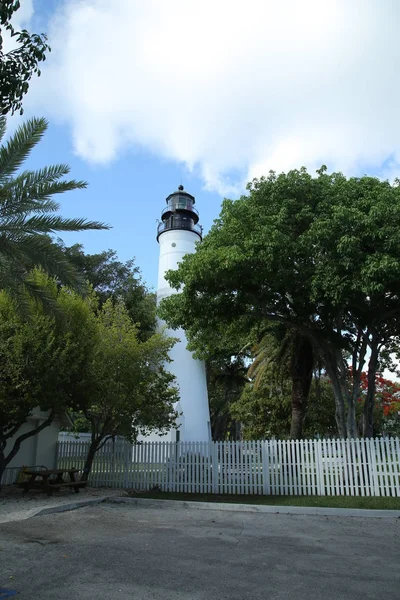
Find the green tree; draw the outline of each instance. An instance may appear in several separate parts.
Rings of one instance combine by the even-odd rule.
[[[248,371],[249,377],[254,378],[254,388],[257,389],[267,374],[270,367],[274,367],[276,371],[286,378],[291,377],[291,421],[290,438],[295,439],[301,439],[302,435],[303,421],[306,414],[314,367],[314,352],[313,345],[307,337],[298,333],[296,329],[288,328],[280,324],[275,323],[267,329],[260,342],[254,349],[254,360]]]
[[[143,281],[139,267],[135,263],[133,259],[129,260],[124,263],[118,260],[116,251],[110,249],[96,254],[86,254],[82,245],[76,244],[68,248],[60,241],[59,244],[70,263],[75,266],[77,270],[91,285],[99,300],[101,308],[109,298],[114,302],[123,300],[129,315],[133,322],[139,324],[139,336],[143,341],[154,333],[156,328],[156,296],[148,290]]]
[[[20,0],[0,0],[0,95],[1,107],[0,114],[13,113],[17,111],[23,114],[22,101],[29,88],[29,83],[33,74],[40,76],[39,64],[46,59],[46,53],[50,51],[46,35],[42,34],[31,34],[26,30],[16,31],[11,22],[13,15],[20,7]],[[5,30],[17,46],[8,52],[4,54],[4,39],[2,34]]]
[[[70,290],[63,288],[58,290],[55,282],[48,279],[43,273],[35,272],[32,276],[36,283],[47,290],[47,294],[53,297],[58,309],[56,317],[45,314],[41,308],[32,302],[30,320],[23,319],[5,290],[0,292],[0,481],[4,470],[18,452],[24,440],[40,432],[52,422],[57,412],[65,411],[71,404],[75,395],[83,393],[95,331],[94,315],[90,305],[90,299],[85,300]],[[42,424],[17,437],[10,447],[10,439],[14,437],[36,407],[48,412],[48,417]]]
[[[241,396],[231,407],[232,416],[241,422],[243,439],[264,439],[274,437],[285,439],[291,437],[292,389],[292,381],[288,378],[277,378],[272,370],[264,376],[262,383],[257,387],[252,383],[247,384]],[[335,417],[335,404],[332,386],[326,379],[317,377],[313,379],[310,389],[308,407],[303,426],[303,438],[312,438],[316,436],[333,437],[337,435],[337,427]]]
[[[241,396],[231,407],[230,411],[233,418],[240,422],[243,440],[266,439],[273,437],[288,438],[290,433],[291,407],[291,382],[287,379],[277,382],[276,378],[264,376],[263,382],[257,387],[252,383],[248,383],[244,388]]]
[[[248,187],[249,194],[236,201],[225,200],[219,217],[194,254],[184,257],[178,270],[167,273],[171,285],[181,292],[163,301],[159,314],[173,327],[184,327],[192,348],[207,358],[224,337],[226,328],[247,327],[249,331],[257,327],[261,330],[266,323],[277,322],[310,340],[320,356],[333,386],[335,397],[337,426],[341,437],[357,437],[356,407],[362,369],[367,360],[371,374],[370,399],[373,404],[375,373],[384,348],[395,340],[398,332],[400,271],[400,190],[399,186],[368,177],[346,179],[341,173],[327,174],[323,167],[314,179],[304,168],[277,176],[273,171],[268,177],[252,181]],[[369,429],[372,417],[368,414],[365,436],[372,434]],[[353,365],[352,378],[349,385],[348,368],[349,361]]]
[[[109,439],[117,435],[123,435],[128,438],[134,440],[140,432],[151,430],[165,431],[173,427],[176,417],[173,406],[178,398],[177,389],[173,386],[174,376],[166,370],[165,365],[169,360],[168,353],[175,340],[160,333],[154,334],[144,342],[139,339],[138,328],[131,320],[123,302],[113,303],[108,299],[96,316],[97,328],[97,337],[93,349],[93,358],[85,376],[86,384],[81,394],[76,394],[74,398],[74,408],[80,411],[90,424],[91,442],[84,468],[82,479],[88,478],[96,451]]]
[[[27,305],[27,294],[41,301],[51,301],[51,297],[46,297],[46,288],[41,288],[31,274],[33,267],[40,267],[51,276],[55,276],[60,282],[76,288],[83,287],[83,279],[70,263],[60,247],[53,243],[49,235],[57,232],[107,228],[104,224],[79,218],[72,219],[64,218],[57,214],[60,205],[52,198],[57,194],[86,187],[86,182],[62,179],[69,173],[69,167],[63,164],[43,168],[36,171],[27,170],[18,172],[34,147],[41,139],[47,128],[47,122],[43,119],[31,119],[17,129],[13,136],[0,149],[0,289],[6,289],[24,309]],[[6,121],[3,116],[0,120],[0,142],[6,132]]]
[[[236,440],[240,439],[240,423],[233,418],[231,411],[231,407],[241,396],[244,386],[248,380],[246,374],[247,368],[242,357],[230,357],[227,359],[217,359],[209,360],[206,365],[208,397],[209,401],[212,437],[213,441],[227,440],[225,439]]]

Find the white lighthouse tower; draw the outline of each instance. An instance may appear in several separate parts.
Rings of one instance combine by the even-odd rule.
[[[173,330],[167,330],[166,334],[179,339],[170,352],[170,356],[173,362],[168,365],[168,369],[175,375],[179,386],[180,400],[180,408],[183,414],[177,436],[177,440],[183,441],[204,442],[211,440],[210,418],[207,389],[205,366],[203,362],[194,358],[192,354],[187,348],[187,340],[183,329]],[[166,205],[161,214],[161,221],[158,226],[157,233],[157,240],[160,246],[158,280],[157,303],[176,292],[165,279],[165,271],[176,269],[183,256],[194,251],[196,242],[202,240],[202,228],[198,225],[199,217],[198,212],[194,206],[195,198],[184,190],[184,186],[180,185],[177,191],[169,195],[166,199]]]

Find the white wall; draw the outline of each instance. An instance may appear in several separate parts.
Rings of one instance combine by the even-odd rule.
[[[177,427],[172,429],[168,432],[164,434],[160,434],[153,430],[149,435],[139,435],[137,439],[138,442],[175,442],[179,439],[182,440],[182,434],[184,430],[185,426],[185,421],[181,404],[182,403],[178,402],[174,404],[174,409],[178,414],[176,422]]]
[[[164,275],[167,270],[176,270],[183,257],[187,254],[192,254],[195,250],[196,242],[200,242],[200,238],[197,234],[190,231],[182,230],[169,230],[162,233],[159,237],[159,245],[160,249],[159,258],[158,276],[157,297],[158,301],[165,297],[169,296],[177,291],[170,287],[169,283],[165,279]]]
[[[207,441],[211,440],[210,420],[206,379],[205,366],[203,362],[193,358],[192,354],[187,348],[187,341],[184,330],[171,330],[167,329],[165,334],[179,339],[170,352],[170,356],[173,362],[167,365],[168,370],[175,374],[179,385],[180,401],[185,420],[184,425],[181,429],[181,441]],[[194,253],[195,245],[199,238],[195,233],[183,230],[171,230],[163,233],[159,236],[160,252],[158,282],[157,301],[178,292],[170,287],[164,276],[166,271],[176,269],[185,254]],[[164,325],[160,321],[160,326]]]
[[[45,428],[38,434],[31,436],[22,442],[20,449],[7,468],[12,468],[26,466],[36,466],[41,465],[50,468],[54,468],[56,463],[56,446],[60,425],[59,420],[54,420],[52,424]],[[36,409],[31,417],[18,431],[13,438],[10,438],[6,446],[6,455],[11,450],[16,439],[21,435],[35,428],[43,422],[48,415]]]

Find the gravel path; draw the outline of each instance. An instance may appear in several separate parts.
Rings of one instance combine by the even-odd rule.
[[[0,494],[0,523],[4,523],[26,519],[32,517],[40,510],[44,508],[57,507],[78,501],[82,501],[98,497],[111,496],[120,496],[124,495],[123,490],[107,488],[87,488],[80,490],[79,494],[75,494],[72,490],[62,490],[53,492],[53,496],[48,496],[45,493],[32,490],[25,494],[22,489],[13,485],[2,487]]]

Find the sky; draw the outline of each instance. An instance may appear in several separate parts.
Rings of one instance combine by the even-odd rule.
[[[88,189],[63,195],[61,214],[100,220],[113,226],[109,231],[65,235],[66,244],[83,243],[88,253],[114,248],[122,261],[134,256],[150,288],[156,285],[158,257],[156,222],[165,204],[165,198],[181,184],[194,196],[205,232],[219,214],[222,197],[238,198],[245,190],[246,182],[271,170],[282,171],[307,165],[311,172],[323,164],[349,175],[369,174],[391,179],[400,174],[399,66],[400,44],[397,30],[400,14],[400,4],[395,0],[228,0],[22,0],[17,23],[34,32],[47,32],[52,50],[44,64],[41,77],[33,80],[24,104],[26,117],[43,116],[49,120],[49,130],[30,158],[30,166],[41,166],[61,162],[70,164],[72,177],[88,181]],[[10,129],[17,127],[21,117],[10,118]]]

